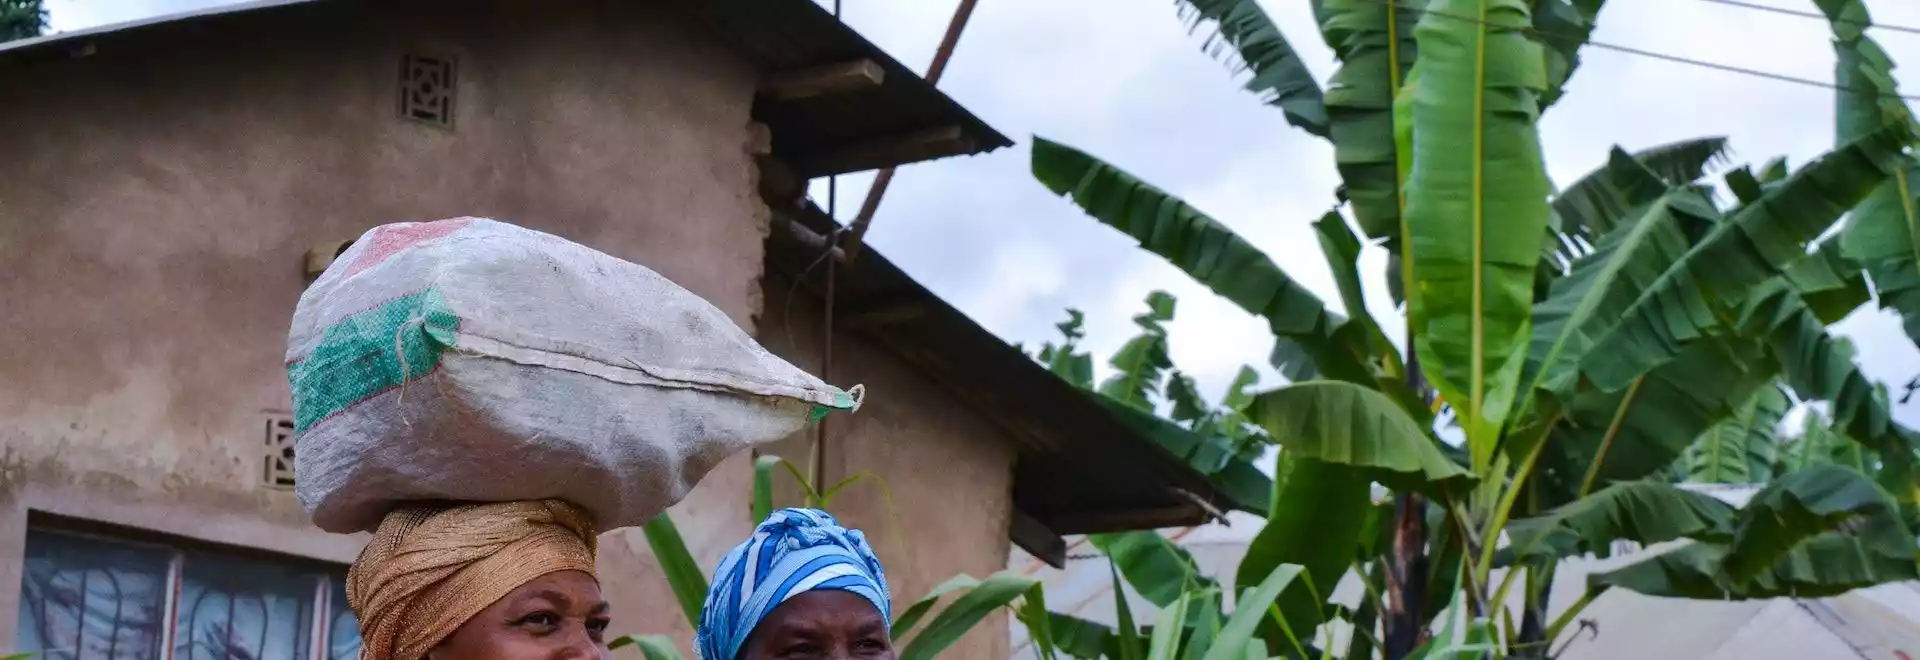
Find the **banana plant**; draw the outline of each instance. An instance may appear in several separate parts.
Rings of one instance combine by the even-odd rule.
[[[1563,92],[1603,3],[1598,0],[1433,0],[1415,7],[1387,0],[1322,0],[1313,4],[1321,32],[1341,64],[1323,92],[1254,0],[1187,1],[1188,19],[1213,26],[1208,48],[1233,53],[1254,75],[1249,86],[1280,107],[1288,122],[1331,140],[1342,183],[1335,210],[1314,225],[1340,294],[1340,309],[1321,301],[1254,246],[1197,208],[1077,148],[1035,136],[1031,165],[1037,181],[1267,323],[1277,340],[1271,355],[1294,383],[1253,396],[1247,417],[1280,444],[1283,467],[1268,503],[1267,521],[1235,576],[1235,589],[1249,589],[1277,565],[1297,564],[1315,585],[1379,571],[1386,596],[1378,615],[1384,658],[1410,658],[1438,612],[1458,612],[1464,631],[1485,623],[1491,645],[1511,655],[1540,658],[1559,628],[1498,620],[1521,575],[1540,587],[1520,590],[1527,612],[1543,612],[1557,553],[1519,552],[1515,530],[1538,529],[1573,506],[1621,523],[1590,529],[1582,549],[1659,527],[1656,514],[1608,493],[1665,473],[1703,433],[1740,419],[1775,381],[1833,409],[1832,428],[1882,459],[1871,486],[1896,508],[1913,506],[1914,434],[1892,421],[1888,405],[1826,326],[1867,301],[1866,269],[1884,304],[1895,304],[1899,286],[1856,249],[1818,239],[1908,167],[1915,130],[1904,114],[1880,110],[1876,121],[1846,124],[1837,148],[1793,171],[1780,162],[1730,172],[1731,206],[1716,198],[1704,177],[1726,155],[1724,138],[1704,138],[1630,152],[1617,148],[1596,172],[1558,188],[1546,176],[1536,121]],[[1785,574],[1794,562],[1846,551],[1831,514],[1800,527],[1735,527],[1731,541],[1701,527],[1686,561],[1723,592],[1759,597],[1861,586],[1859,575]],[[1406,353],[1379,333],[1353,272],[1362,241],[1387,251],[1391,292],[1407,314]],[[1275,640],[1329,623],[1337,613],[1305,590],[1285,592],[1258,632],[1274,655],[1303,655]],[[1466,439],[1456,448],[1437,438],[1434,411],[1448,407]],[[1371,484],[1395,492],[1394,508],[1385,524],[1372,524]],[[1621,578],[1610,586],[1693,597],[1704,592]],[[1504,542],[1521,568],[1490,584]],[[1769,485],[1820,485],[1803,468]],[[1868,563],[1892,580],[1912,571]]]

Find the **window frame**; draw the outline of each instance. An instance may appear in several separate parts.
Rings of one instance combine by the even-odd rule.
[[[348,566],[322,560],[249,547],[211,542],[188,537],[55,514],[38,510],[29,510],[22,538],[22,552],[28,537],[38,534],[168,553],[167,570],[163,586],[162,620],[166,622],[159,634],[160,653],[158,660],[176,660],[176,643],[187,556],[191,554],[213,555],[268,563],[289,569],[314,572],[311,620],[308,625],[307,660],[331,660],[335,589],[343,588]],[[82,648],[65,653],[56,648],[53,653],[64,655],[66,660],[83,660]],[[23,567],[19,581],[13,587],[22,598],[27,575]],[[14,633],[17,641],[21,633],[16,616]],[[23,613],[26,605],[23,599],[19,605]]]

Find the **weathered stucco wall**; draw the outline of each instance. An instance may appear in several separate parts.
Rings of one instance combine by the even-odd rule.
[[[261,485],[264,420],[290,407],[282,355],[290,314],[303,287],[303,253],[385,222],[480,214],[546,230],[652,267],[721,307],[745,326],[757,311],[766,209],[754,195],[747,129],[754,74],[744,61],[646,3],[608,1],[560,4],[521,2],[325,3],[102,39],[92,54],[0,64],[0,338],[0,648],[11,648],[26,511],[31,509],[345,563],[357,553],[361,539],[323,534],[310,527],[292,494]],[[604,539],[603,574],[621,631],[691,635],[637,530]],[[748,457],[726,462],[675,512],[698,558],[709,567],[747,531]],[[457,57],[459,82],[453,131],[400,119],[396,74],[403,51]]]
[[[829,417],[822,482],[828,486],[865,471],[878,476],[890,491],[891,503],[878,485],[868,481],[843,488],[827,508],[846,525],[863,530],[887,570],[896,613],[959,572],[981,578],[1007,567],[1016,445],[976,411],[954,400],[941,386],[910,370],[891,355],[851,334],[837,333],[829,379],[838,386],[866,385],[868,396],[859,412]],[[769,276],[764,294],[766,303],[757,324],[761,343],[774,353],[815,374],[822,372],[822,301],[801,292],[788,301],[792,283]],[[980,623],[942,657],[988,660],[1008,657],[1008,629],[1004,613],[996,613]],[[815,432],[810,429],[765,449],[806,470]],[[800,505],[801,490],[782,472],[776,475],[778,505]]]

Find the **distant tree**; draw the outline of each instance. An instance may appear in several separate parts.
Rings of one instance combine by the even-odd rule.
[[[29,38],[41,35],[48,27],[48,12],[44,7],[41,0],[0,0],[0,42]]]

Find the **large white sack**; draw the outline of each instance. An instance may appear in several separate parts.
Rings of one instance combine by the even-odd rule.
[[[831,409],[853,409],[859,395],[832,387],[765,351],[716,307],[652,271],[557,237],[484,218],[377,226],[359,239],[300,297],[286,353],[296,420],[296,493],[320,529],[344,533],[372,529],[397,502],[413,500],[504,501],[560,497],[592,511],[602,529],[642,524],[682,498],[717,462],[743,449],[782,438]]]

